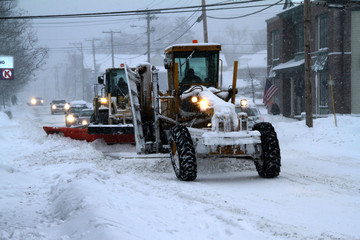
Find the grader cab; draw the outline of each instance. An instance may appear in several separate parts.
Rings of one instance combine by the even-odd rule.
[[[278,176],[280,171],[280,151],[276,133],[270,123],[258,123],[252,129],[248,129],[246,113],[235,113],[236,80],[231,88],[223,90],[219,80],[219,59],[221,44],[184,44],[171,46],[165,50],[165,56],[164,65],[167,70],[168,82],[168,89],[165,93],[159,92],[158,79],[158,70],[149,64],[139,65],[135,71],[128,71],[131,106],[133,112],[136,147],[139,154],[157,152],[169,152],[172,164],[177,178],[186,181],[196,180],[197,175],[197,157],[253,157],[259,176],[269,178]],[[246,101],[242,101],[242,107],[246,107]]]

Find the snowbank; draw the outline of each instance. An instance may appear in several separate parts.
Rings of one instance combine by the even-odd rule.
[[[314,120],[314,128],[308,128],[303,121],[298,121],[277,116],[265,115],[265,119],[273,122],[279,138],[282,157],[282,171],[277,179],[263,179],[258,177],[252,161],[245,160],[211,158],[198,160],[199,172],[196,182],[181,182],[175,178],[168,156],[160,154],[156,155],[136,156],[134,145],[107,145],[100,141],[89,143],[56,136],[47,136],[41,128],[42,124],[53,121],[64,124],[64,116],[51,115],[48,106],[34,107],[19,106],[13,109],[14,117],[11,121],[0,112],[0,177],[0,239],[35,239],[39,240],[104,239],[282,239],[359,239],[360,231],[356,224],[360,215],[359,183],[360,179],[360,150],[357,145],[360,141],[360,118],[347,115],[339,116],[337,128],[332,117]]]

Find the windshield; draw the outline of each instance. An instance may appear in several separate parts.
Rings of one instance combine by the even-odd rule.
[[[197,51],[195,50],[191,52],[175,52],[174,55],[175,62],[179,63],[178,64],[179,78],[179,84],[180,86],[196,84],[208,86],[217,87],[218,79],[218,67],[219,55],[217,51]]]
[[[91,116],[93,114],[93,110],[82,110],[80,114],[80,116]]]
[[[64,100],[55,100],[54,99],[53,104],[64,104],[67,102]]]
[[[109,69],[106,74],[106,79],[107,79],[106,83],[108,86],[108,92],[112,94],[110,95],[117,96],[123,96],[127,95],[128,91],[127,80],[125,72],[125,69]]]
[[[246,112],[248,116],[255,116],[260,115],[260,113],[258,109],[253,107],[249,107],[244,110],[243,111],[240,107],[236,107],[236,109],[235,107],[236,113],[245,112]]]
[[[71,113],[80,113],[83,109],[87,107],[88,106],[85,106],[81,107],[71,107],[68,112]]]

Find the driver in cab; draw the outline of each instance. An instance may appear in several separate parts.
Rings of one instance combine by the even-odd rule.
[[[202,83],[202,81],[200,77],[196,75],[195,74],[194,70],[191,68],[189,68],[186,72],[186,74],[184,78],[183,78],[181,82],[180,92],[183,92],[187,90],[192,84],[199,83],[197,84]]]
[[[189,68],[186,73],[186,74],[181,83],[184,84],[200,83],[202,82],[201,78],[196,75],[195,74],[194,70],[191,68]]]
[[[118,94],[125,97],[128,93],[128,86],[124,79],[121,76],[117,84],[117,86]]]

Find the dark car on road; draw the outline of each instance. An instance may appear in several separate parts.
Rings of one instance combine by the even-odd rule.
[[[236,107],[235,109],[236,113],[240,113],[243,112],[247,114],[248,118],[248,128],[251,129],[256,123],[263,122],[263,118],[260,112],[260,111],[256,105],[250,105],[243,109],[239,107]]]
[[[67,100],[53,100],[50,104],[51,115],[52,114],[57,113],[65,113],[69,110],[70,106],[70,104],[65,101]]]
[[[88,125],[90,122],[91,117],[94,112],[94,110],[92,109],[83,109],[80,113],[78,119],[77,117],[75,125],[84,127],[88,126]]]
[[[30,99],[30,103],[27,104],[31,106],[43,105],[44,103],[44,101],[42,97],[34,97]]]
[[[85,103],[87,102],[73,101],[75,102],[70,102],[70,107],[66,114],[65,119],[65,123],[67,127],[69,127],[73,125],[76,125],[76,121],[79,117],[82,110],[88,108],[88,105]]]

